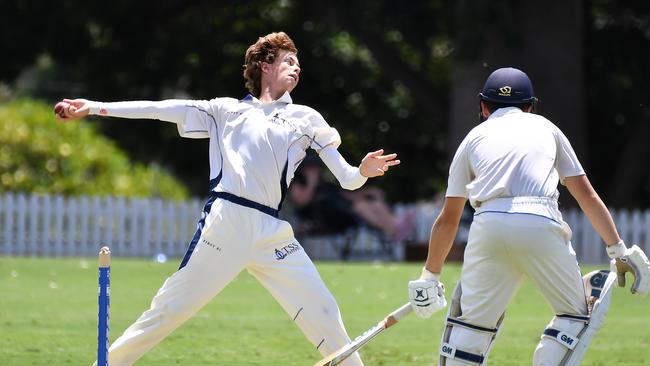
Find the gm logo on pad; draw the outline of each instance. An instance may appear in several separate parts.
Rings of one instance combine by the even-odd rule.
[[[574,340],[574,339],[566,335],[562,335],[560,339],[565,343],[569,345],[573,344]]]
[[[500,88],[499,87],[499,91],[498,95],[503,96],[511,96],[512,88],[509,86],[504,86]]]
[[[575,348],[579,340],[578,338],[564,332],[559,332],[556,338],[560,343],[564,345],[568,348],[572,350]]]
[[[451,345],[447,343],[443,343],[441,346],[440,350],[440,354],[443,356],[450,358],[454,358],[455,356],[456,348]]]

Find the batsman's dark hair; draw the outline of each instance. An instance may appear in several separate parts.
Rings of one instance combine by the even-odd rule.
[[[497,109],[509,107],[515,107],[519,108],[523,110],[530,106],[532,106],[532,103],[499,103],[486,101],[484,100],[483,102],[486,106],[490,113],[494,113]]]

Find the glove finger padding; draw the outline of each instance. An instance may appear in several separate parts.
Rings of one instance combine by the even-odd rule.
[[[617,260],[612,260],[613,267],[615,268],[615,271],[617,275],[617,282],[619,287],[625,287],[626,285],[626,280],[625,276],[627,272],[632,272],[632,271],[631,267],[630,267],[624,263],[619,259],[615,259]]]
[[[618,284],[620,287],[624,287],[626,283],[625,276],[627,272],[633,273],[634,281],[631,286],[631,293],[646,296],[650,291],[650,263],[644,252],[636,245],[635,245],[625,251],[625,255],[619,258],[614,260],[618,279]]]

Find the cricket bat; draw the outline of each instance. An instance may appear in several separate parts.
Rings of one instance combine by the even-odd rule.
[[[314,366],[333,366],[339,364],[385,330],[398,322],[412,311],[411,303],[406,303],[406,304],[392,312],[383,319],[375,326],[368,330],[348,344],[317,362]]]

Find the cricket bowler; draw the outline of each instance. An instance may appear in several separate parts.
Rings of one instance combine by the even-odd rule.
[[[313,148],[345,189],[353,190],[362,186],[368,178],[380,176],[399,163],[394,153],[385,155],[379,150],[367,154],[358,167],[349,165],[337,149],[341,143],[340,135],[315,109],[293,103],[290,93],[298,84],[301,70],[295,45],[286,33],[279,32],[266,35],[249,47],[245,55],[244,76],[249,94],[242,99],[220,98],[209,100],[191,100],[137,101],[106,103],[77,99],[65,99],[57,105],[59,119],[66,121],[93,115],[140,119],[156,119],[175,123],[182,138],[209,138],[210,192],[195,234],[177,271],[166,280],[153,299],[149,308],[109,348],[109,362],[111,366],[130,365],[191,317],[212,299],[244,269],[257,279],[281,305],[305,336],[321,354],[326,355],[347,344],[350,340],[344,327],[337,303],[319,275],[314,265],[297,240],[289,223],[278,218],[278,214],[295,171],[306,155],[306,149]],[[363,365],[356,353],[344,365],[353,366]],[[249,308],[242,311],[255,311],[255,303]]]

